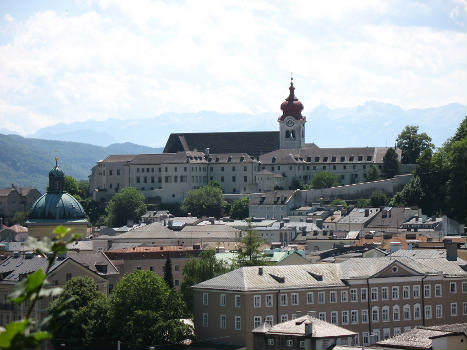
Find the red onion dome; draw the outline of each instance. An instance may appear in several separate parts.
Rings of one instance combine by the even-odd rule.
[[[291,116],[298,120],[303,119],[302,113],[303,109],[303,105],[294,94],[295,88],[293,85],[293,82],[290,82],[290,86],[289,89],[290,93],[289,95],[281,105],[282,115],[279,119],[282,120],[287,116]]]

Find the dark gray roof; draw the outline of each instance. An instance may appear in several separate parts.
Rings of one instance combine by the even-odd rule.
[[[132,160],[135,156],[136,155],[110,155],[103,160],[103,161],[107,163],[118,162],[128,162]]]
[[[287,205],[296,190],[279,190],[258,194],[254,194],[250,196],[250,205]]]
[[[69,257],[78,262],[92,271],[100,275],[113,275],[120,274],[118,270],[115,266],[110,260],[104,252],[86,252],[88,251],[73,252],[69,251],[68,254]],[[105,266],[105,269],[102,269],[101,266]]]
[[[418,327],[406,332],[385,340],[377,342],[378,345],[397,346],[402,348],[413,349],[428,350],[432,349],[432,337],[446,336],[450,334],[450,332],[446,332],[423,328]]]
[[[211,153],[246,153],[255,157],[260,155],[266,153],[279,149],[279,131],[262,131],[260,132],[222,132],[200,133],[172,133],[169,137],[163,152],[166,153],[172,153],[182,151],[204,151],[208,147]]]
[[[47,268],[48,262],[48,258],[41,256],[34,256],[31,258],[25,258],[24,255],[16,258],[12,257],[9,257],[0,264],[0,276],[4,276],[3,277],[2,281],[15,283],[19,281],[22,276],[29,274],[38,270],[42,268],[44,272]],[[56,260],[50,271],[51,272],[66,261],[69,258],[64,258],[66,259]]]

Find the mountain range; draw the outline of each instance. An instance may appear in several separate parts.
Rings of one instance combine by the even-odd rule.
[[[437,107],[418,109],[405,109],[392,104],[371,101],[359,106],[350,108],[330,108],[322,104],[309,112],[303,110],[307,118],[306,131],[306,142],[313,142],[321,147],[393,146],[397,136],[406,125],[420,125],[420,132],[425,132],[432,138],[435,145],[439,146],[454,133],[467,110],[466,106],[455,103]],[[223,113],[208,111],[194,113],[164,113],[151,118],[139,119],[109,119],[102,121],[91,120],[66,124],[62,123],[40,129],[30,136],[37,138],[82,142],[103,146],[119,142],[130,142],[155,147],[163,147],[170,133],[191,132],[254,131],[278,130],[277,119],[281,113],[262,113],[258,114],[236,113]]]

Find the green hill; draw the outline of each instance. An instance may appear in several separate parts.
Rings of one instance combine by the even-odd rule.
[[[60,141],[26,138],[16,135],[6,135],[0,134],[0,188],[10,187],[12,183],[18,186],[33,186],[43,193],[48,183],[48,172],[53,167],[55,154],[59,159],[59,163],[66,175],[70,175],[79,180],[88,178],[92,168],[98,160],[103,159],[110,154],[158,153],[162,152],[162,148],[153,148],[130,143],[114,144],[104,147],[84,143]]]

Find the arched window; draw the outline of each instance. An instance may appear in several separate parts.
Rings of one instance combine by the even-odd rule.
[[[379,308],[375,306],[372,309],[372,321],[375,322],[379,322]]]
[[[290,132],[291,131],[287,130],[285,136],[286,138],[290,138]]]
[[[291,136],[294,140],[296,136],[295,135],[295,130],[292,130],[291,135]]]

